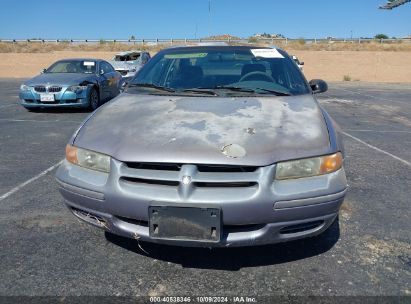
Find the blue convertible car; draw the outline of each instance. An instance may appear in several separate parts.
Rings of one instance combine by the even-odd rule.
[[[21,85],[19,97],[20,97],[22,106],[30,110],[35,110],[40,108],[63,107],[88,108],[92,110],[96,109],[99,105],[111,99],[119,94],[122,80],[121,76],[107,61],[96,59],[86,59],[68,59],[57,61],[39,75],[27,81]]]

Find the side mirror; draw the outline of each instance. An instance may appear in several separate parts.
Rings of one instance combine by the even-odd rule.
[[[44,68],[40,71],[41,74],[46,72],[47,70],[48,69]]]
[[[325,92],[328,90],[328,86],[326,82],[320,79],[314,79],[310,81],[309,84],[312,90],[313,94],[316,94]]]

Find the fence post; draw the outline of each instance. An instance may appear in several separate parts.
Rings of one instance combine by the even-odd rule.
[[[285,43],[287,46],[288,44],[288,38],[286,36]]]

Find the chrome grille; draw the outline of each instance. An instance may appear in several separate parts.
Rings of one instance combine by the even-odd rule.
[[[48,88],[48,92],[54,92],[52,93],[56,92],[60,92],[62,89],[62,87],[61,86],[52,86]]]
[[[34,89],[36,92],[46,92],[46,87],[44,86],[35,86]]]
[[[52,86],[48,87],[41,85],[37,85],[39,86],[35,86],[34,89],[35,91],[40,93],[49,92],[54,93],[59,92],[63,89],[62,88],[61,86]]]
[[[257,188],[259,177],[258,167],[244,166],[208,165],[177,164],[159,163],[123,163],[120,172],[120,183],[125,183],[128,185],[136,185],[150,187],[157,187],[166,186],[164,187],[179,189],[179,191],[183,188],[197,189],[218,188]],[[189,182],[184,184],[183,179],[189,177]]]

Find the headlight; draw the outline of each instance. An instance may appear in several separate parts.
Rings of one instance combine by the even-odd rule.
[[[23,83],[20,87],[20,90],[23,91],[29,91],[30,89],[30,87],[24,84]]]
[[[334,172],[341,168],[343,161],[342,154],[339,152],[334,154],[325,156],[304,159],[282,162],[278,163],[276,167],[276,174],[275,179],[279,180],[300,178],[320,175]]]
[[[71,145],[66,145],[66,159],[70,162],[77,165],[93,170],[109,173],[110,171],[110,156],[99,153],[92,151],[76,147]]]
[[[87,86],[73,85],[75,86],[71,86],[67,88],[67,91],[69,91],[73,92],[78,93],[82,91],[87,89]]]

